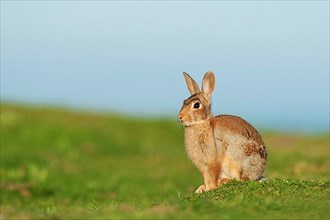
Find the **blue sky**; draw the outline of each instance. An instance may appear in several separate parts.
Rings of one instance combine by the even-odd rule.
[[[314,130],[329,130],[329,1],[250,1],[190,2],[184,1],[130,2],[104,1],[45,1],[1,1],[1,100],[45,105],[58,105],[77,108],[120,112],[133,115],[154,116],[162,115],[175,116],[180,108],[183,100],[189,96],[182,74],[185,70],[200,83],[204,72],[211,70],[216,74],[216,88],[213,98],[213,114],[237,114],[262,127],[313,131]]]

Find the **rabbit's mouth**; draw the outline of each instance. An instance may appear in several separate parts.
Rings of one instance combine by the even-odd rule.
[[[188,127],[192,125],[190,121],[189,123],[189,120],[185,120],[183,117],[179,117],[178,120],[181,125],[185,127]]]
[[[186,121],[181,117],[179,117],[178,120],[181,125],[185,127],[186,127],[190,126],[190,123]]]

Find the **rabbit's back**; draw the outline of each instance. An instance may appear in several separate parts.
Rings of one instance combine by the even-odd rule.
[[[229,115],[219,115],[215,117],[214,117],[217,129],[220,129],[222,134],[232,134],[239,135],[247,139],[255,141],[261,145],[265,144],[264,143],[260,135],[257,131],[253,126],[243,119],[237,116]]]
[[[211,119],[211,124],[213,128],[214,134],[219,155],[218,156],[222,162],[223,178],[232,178],[252,180],[256,180],[262,177],[263,171],[264,171],[267,159],[267,153],[265,145],[260,135],[253,126],[240,117],[228,115],[220,115]]]

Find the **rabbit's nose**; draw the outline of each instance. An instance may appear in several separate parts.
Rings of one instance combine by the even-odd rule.
[[[183,114],[180,112],[178,115],[178,120],[182,123],[183,122],[183,118],[184,118]]]

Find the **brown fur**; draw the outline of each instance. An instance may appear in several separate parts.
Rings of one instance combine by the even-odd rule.
[[[213,91],[215,82],[213,73],[209,72],[204,75],[202,92],[196,87],[197,83],[187,74],[184,74],[189,90],[191,93],[191,97],[185,100],[178,117],[180,121],[185,127],[184,129],[186,150],[189,157],[200,171],[203,177],[204,183],[195,191],[198,193],[214,189],[218,187],[221,183],[226,182],[231,179],[244,180],[258,180],[261,178],[266,165],[267,157],[266,147],[261,137],[254,127],[241,118],[236,116],[224,115],[213,117],[211,113],[211,95]],[[193,105],[199,101],[200,107],[196,109]]]
[[[218,123],[221,128],[229,132],[237,133],[248,139],[250,139],[254,140],[263,145],[265,145],[264,144],[261,137],[254,127],[243,119],[237,116],[227,115],[219,115],[213,118],[218,122]]]

